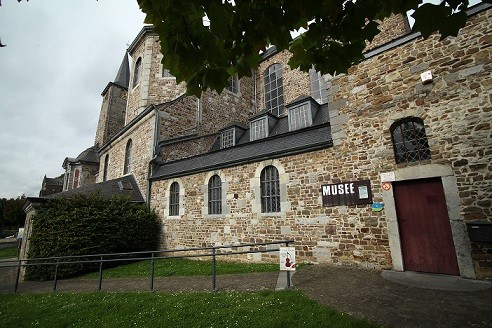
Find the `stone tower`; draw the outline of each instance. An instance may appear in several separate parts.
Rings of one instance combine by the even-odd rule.
[[[101,106],[100,115],[95,138],[95,145],[100,147],[110,140],[116,133],[122,129],[125,123],[125,117],[127,101],[128,89],[130,77],[129,61],[127,52],[126,51],[114,82],[109,82],[101,94],[103,97],[103,101]]]

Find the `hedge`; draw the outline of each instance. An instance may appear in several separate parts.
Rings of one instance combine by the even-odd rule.
[[[159,229],[159,224],[156,213],[148,209],[146,204],[130,202],[129,198],[121,197],[108,198],[99,194],[85,195],[77,194],[66,198],[54,198],[49,200],[32,220],[32,233],[30,239],[28,258],[39,258],[63,256],[131,252],[153,250],[157,248]],[[65,278],[91,271],[97,268],[98,264],[86,264],[60,265],[58,272],[58,278]],[[39,280],[52,279],[54,275],[54,266],[27,266],[25,279],[30,280]]]

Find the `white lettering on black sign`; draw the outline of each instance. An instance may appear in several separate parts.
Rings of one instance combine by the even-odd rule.
[[[372,197],[370,185],[370,180],[363,180],[361,181],[346,182],[326,185],[322,185],[321,190],[322,194],[323,206],[347,205],[362,204],[367,204],[372,203]],[[364,191],[361,193],[359,192]]]

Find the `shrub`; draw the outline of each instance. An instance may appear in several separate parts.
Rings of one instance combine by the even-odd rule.
[[[30,239],[28,258],[39,258],[60,256],[83,255],[153,250],[157,247],[159,228],[157,216],[154,211],[149,210],[145,204],[132,202],[126,197],[105,197],[99,194],[85,195],[77,194],[66,198],[54,198],[49,200],[32,220],[32,233]],[[54,265],[32,266],[27,267],[25,279],[34,280],[52,279],[54,275]],[[63,278],[94,270],[99,264],[83,263],[84,264],[60,265],[58,272],[58,277]]]

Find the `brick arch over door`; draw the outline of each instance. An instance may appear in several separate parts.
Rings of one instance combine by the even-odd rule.
[[[463,218],[460,213],[460,201],[454,173],[451,167],[447,165],[429,164],[402,168],[395,171],[395,183],[402,181],[408,181],[421,179],[440,178],[442,182],[448,217],[460,275],[469,278],[476,278],[473,265],[467,232]],[[405,267],[401,245],[402,241],[400,234],[398,216],[395,201],[394,187],[389,190],[382,192],[385,205],[385,211],[388,224],[388,231],[391,254],[394,270],[403,271]]]

